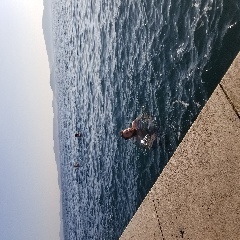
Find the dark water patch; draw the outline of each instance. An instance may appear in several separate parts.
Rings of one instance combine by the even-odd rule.
[[[218,84],[220,79],[223,77],[226,72],[239,51],[240,51],[240,18],[239,11],[240,13],[239,4],[237,1],[223,1],[223,8],[222,17],[219,22],[218,29],[218,33],[217,31],[218,37],[215,43],[215,47],[212,52],[211,58],[203,70],[202,77],[205,87],[208,91],[208,97],[209,97]]]

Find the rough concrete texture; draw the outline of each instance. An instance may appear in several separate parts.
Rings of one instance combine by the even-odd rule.
[[[239,112],[240,108],[240,71],[239,67],[240,59],[240,53],[219,85],[214,92],[172,157],[124,232],[120,239],[134,239],[141,240],[150,239],[169,240],[173,239],[210,240],[240,240],[240,124]]]
[[[162,234],[161,229],[159,224],[159,220],[156,214],[156,211],[154,203],[152,200],[153,198],[152,193],[150,192],[141,205],[135,215],[135,220],[134,224],[129,224],[127,227],[128,234],[127,237],[122,239],[153,239],[155,240],[162,239]],[[144,224],[144,228],[143,225],[143,221],[148,224]]]

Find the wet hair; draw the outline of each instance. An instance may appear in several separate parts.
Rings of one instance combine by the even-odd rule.
[[[123,134],[123,130],[120,131],[120,133],[121,137],[125,139],[126,140],[127,140],[137,135],[137,130],[135,129],[133,129],[132,135],[129,137],[125,137]]]

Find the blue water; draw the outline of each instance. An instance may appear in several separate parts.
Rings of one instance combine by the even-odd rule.
[[[131,0],[87,0],[54,0],[52,12],[54,18],[55,80],[57,87],[59,136],[61,163],[61,182],[64,236],[65,240],[82,239],[118,239],[126,226],[202,108],[240,49],[240,3],[236,0],[229,1],[221,0],[153,0],[149,1]],[[157,119],[160,129],[160,142],[150,150],[142,148],[130,140],[126,141],[119,136],[119,131],[127,127],[141,113],[143,106]],[[81,139],[73,136],[79,130],[82,134]],[[80,168],[74,168],[74,163],[79,163]]]

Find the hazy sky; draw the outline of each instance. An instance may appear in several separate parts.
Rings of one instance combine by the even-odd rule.
[[[0,80],[1,84],[0,91],[0,128],[1,132],[0,141],[0,240],[59,240],[60,222],[60,195],[57,176],[57,170],[53,148],[53,123],[52,92],[49,81],[50,75],[42,28],[43,0],[0,0],[0,55]]]

